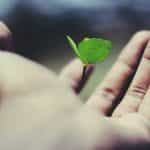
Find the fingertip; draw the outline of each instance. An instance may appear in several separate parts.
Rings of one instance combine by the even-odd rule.
[[[5,50],[13,50],[13,42],[12,33],[9,29],[8,27],[4,22],[0,21],[0,49]]]

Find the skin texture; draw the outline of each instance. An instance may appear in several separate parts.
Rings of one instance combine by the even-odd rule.
[[[142,31],[137,33],[136,33],[122,51],[117,61],[102,83],[97,88],[85,104],[82,104],[77,94],[80,92],[81,88],[80,82],[82,73],[82,66],[79,60],[75,60],[61,70],[60,75],[57,75],[43,66],[37,63],[10,52],[2,51],[0,53],[0,98],[1,102],[0,113],[0,149],[5,150],[74,150],[128,150],[136,149],[141,150],[150,149],[150,80],[149,76],[150,72],[150,31]],[[4,30],[4,24],[0,25],[0,39],[7,34],[9,30]],[[6,44],[13,45],[12,40],[3,43],[2,39],[0,42],[4,45],[3,49],[8,50]],[[87,74],[87,78],[92,73],[92,67],[91,65]]]

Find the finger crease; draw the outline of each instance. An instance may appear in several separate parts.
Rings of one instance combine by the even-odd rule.
[[[140,99],[142,99],[146,93],[146,89],[140,86],[136,86],[134,87],[133,87],[128,90],[128,94],[132,96],[134,96]]]
[[[112,102],[115,98],[117,95],[117,93],[111,88],[103,88],[99,91],[102,91],[98,93],[101,93],[104,98],[111,101]]]

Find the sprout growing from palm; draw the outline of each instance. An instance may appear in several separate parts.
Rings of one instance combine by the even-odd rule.
[[[77,56],[81,61],[83,65],[82,81],[83,80],[84,80],[85,75],[88,65],[93,64],[100,63],[104,61],[106,59],[110,52],[112,45],[110,41],[99,38],[84,38],[77,46],[76,44],[70,36],[67,36],[67,38],[71,47],[74,51]]]

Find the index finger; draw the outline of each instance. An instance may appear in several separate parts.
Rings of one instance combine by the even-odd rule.
[[[85,78],[86,79],[82,80],[83,66],[82,62],[78,59],[75,59],[72,61],[63,68],[60,74],[60,78],[62,79],[66,79],[69,85],[73,90],[76,94],[79,94],[89,78],[92,73],[94,68],[93,65],[89,65],[86,70],[85,74]]]
[[[101,113],[105,115],[109,114],[113,110],[114,106],[117,102],[118,98],[119,97],[129,81],[134,74],[134,73],[142,55],[147,42],[150,38],[150,32],[148,31],[141,31],[133,36],[133,37],[129,42],[122,52],[117,61],[111,70],[102,83],[102,84],[99,85],[94,93],[90,98],[88,101],[88,105],[94,106],[95,107],[99,109]]]

